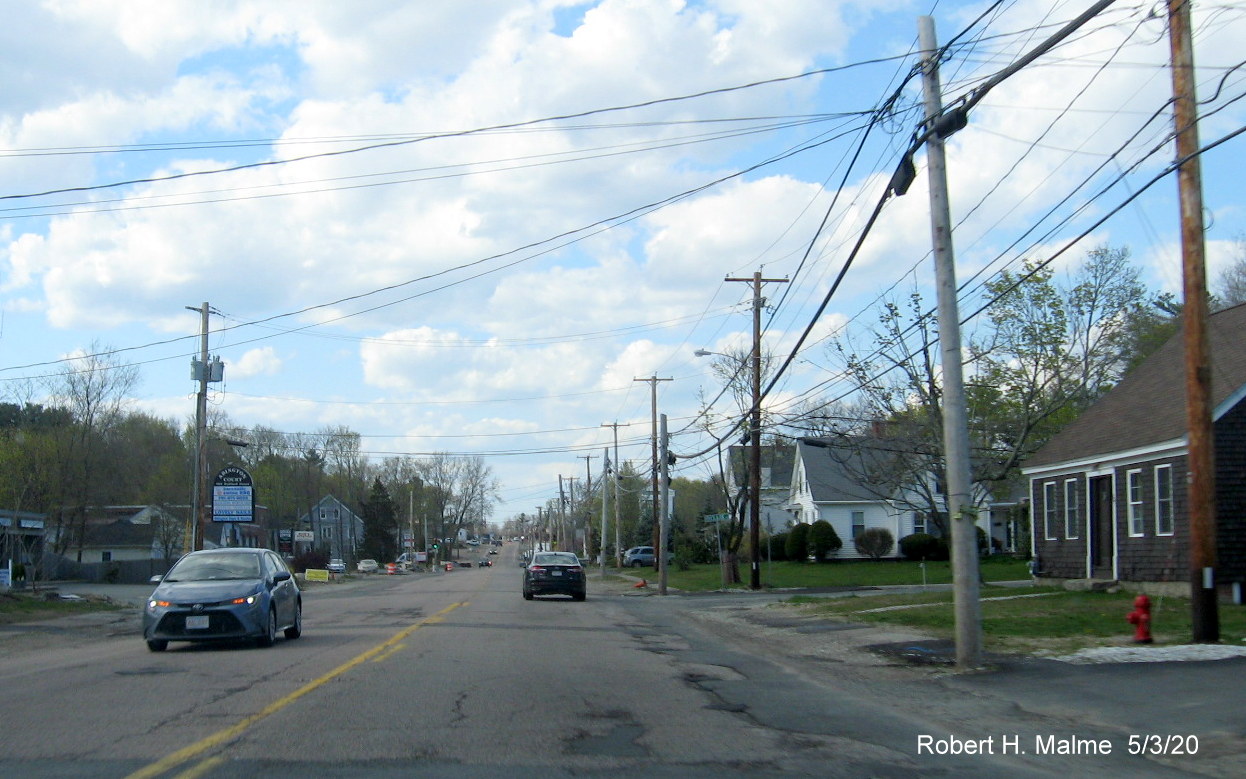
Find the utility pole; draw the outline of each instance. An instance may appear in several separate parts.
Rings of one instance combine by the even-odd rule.
[[[652,464],[651,477],[653,506],[652,511],[653,522],[652,541],[656,553],[660,555],[663,550],[659,547],[659,512],[658,501],[659,497],[658,474],[658,425],[657,402],[657,383],[661,381],[673,381],[673,378],[659,378],[655,375],[649,378],[635,379],[633,381],[651,382],[652,442]],[[659,558],[655,555],[655,569]]]
[[[196,398],[195,435],[195,447],[193,461],[193,487],[192,492],[190,526],[187,541],[190,552],[203,548],[204,534],[205,481],[204,476],[206,465],[205,436],[208,375],[208,338],[210,305],[204,301],[200,308],[186,306],[187,310],[195,311],[200,314],[200,355],[195,373],[199,383]]]
[[[660,543],[655,549],[656,555],[655,559],[659,572],[659,595],[663,596],[667,595],[668,572],[668,562],[666,551],[669,534],[669,436],[667,430],[667,417],[664,413],[660,419],[659,472],[661,505],[659,513],[659,535]]]
[[[977,667],[981,662],[982,645],[976,522],[976,512],[972,504],[968,432],[953,246],[943,138],[935,132],[926,141],[932,237],[937,289],[939,339],[943,377],[943,428],[947,505],[952,528],[952,554],[957,664],[963,668]],[[943,112],[934,19],[923,15],[919,20],[919,43],[923,58],[923,87],[927,128],[931,128]]]
[[[611,474],[611,464],[608,446],[603,451],[603,479],[601,483],[602,503],[600,538],[601,543],[599,561],[601,578],[604,579],[606,575],[606,561],[607,515],[609,497],[605,478]]]
[[[561,516],[560,529],[560,545],[558,551],[574,551],[574,522],[575,504],[574,483],[579,477],[566,476],[567,486],[567,496]]]
[[[751,552],[750,575],[750,589],[761,590],[760,514],[761,464],[760,448],[761,412],[761,313],[765,300],[761,294],[761,284],[766,283],[787,283],[787,279],[765,279],[760,272],[755,272],[751,278],[725,278],[726,282],[750,282],[753,286],[752,316],[753,332],[751,357],[752,369],[751,383],[752,403],[749,414],[750,465],[749,469],[750,527],[750,546]]]
[[[1215,572],[1217,562],[1214,451],[1211,399],[1211,358],[1207,334],[1208,302],[1205,271],[1203,207],[1194,63],[1189,0],[1168,0],[1169,28],[1174,96],[1174,107],[1183,265],[1183,341],[1185,353],[1186,409],[1188,432],[1188,481],[1192,639],[1201,643],[1217,643],[1220,637]]]
[[[619,428],[628,428],[629,423],[625,424],[612,423],[607,425],[602,425],[602,428],[612,428],[614,432],[614,469],[611,474],[614,485],[614,567],[623,568],[623,532],[621,526],[622,521],[619,517],[619,481],[623,476],[619,470]],[[602,536],[602,544],[606,543],[606,536]]]
[[[582,455],[578,458],[586,460],[586,479],[583,494],[585,517],[585,535],[583,549],[584,549],[585,557],[589,556],[591,548],[591,520],[589,502],[591,498],[592,487],[591,474],[591,460],[596,456],[592,455]]]
[[[613,480],[614,501],[615,539],[616,561],[616,567],[622,568],[621,531],[621,524],[619,486],[621,475],[619,468],[618,441],[618,427],[623,426],[630,426],[630,423],[620,424],[616,422],[611,424],[603,424],[602,427],[609,427],[613,428],[614,442]]]

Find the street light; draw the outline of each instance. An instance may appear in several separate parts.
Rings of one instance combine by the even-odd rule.
[[[760,444],[760,356],[759,345],[755,339],[751,356],[752,364],[752,404],[749,414],[749,426],[748,441],[750,445],[749,460],[749,506],[751,559],[750,574],[750,589],[761,590],[760,573]],[[714,355],[739,360],[742,370],[744,361],[731,356],[698,348],[693,354],[698,357]]]

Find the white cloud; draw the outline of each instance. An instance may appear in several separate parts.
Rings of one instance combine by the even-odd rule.
[[[229,378],[235,380],[244,379],[260,375],[275,375],[280,372],[283,362],[273,347],[262,347],[249,350],[235,361],[228,361]]]

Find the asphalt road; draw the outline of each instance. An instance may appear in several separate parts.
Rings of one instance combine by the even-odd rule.
[[[561,597],[523,601],[510,546],[497,567],[395,577],[380,575],[306,590],[304,637],[270,647],[172,645],[168,653],[148,653],[138,633],[138,609],[0,630],[1,776],[50,777],[414,776],[731,775],[903,776],[1161,776],[1246,774],[1244,661],[1075,667],[1048,661],[1006,660],[988,672],[958,675],[936,665],[909,665],[861,646],[902,638],[851,627],[786,625],[753,596],[627,597],[628,587],[603,588],[591,575],[589,600],[581,604]],[[1193,755],[1129,755],[1129,736],[1178,735]],[[1176,748],[1172,738],[1151,750]]]

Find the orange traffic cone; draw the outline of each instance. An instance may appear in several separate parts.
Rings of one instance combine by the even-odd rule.
[[[639,589],[640,588],[646,588],[648,585],[646,579],[642,579],[632,587]]]

